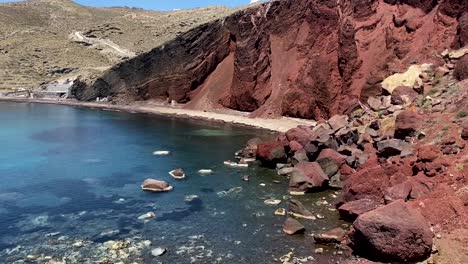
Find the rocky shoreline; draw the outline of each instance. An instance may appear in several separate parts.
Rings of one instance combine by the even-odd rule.
[[[444,59],[437,65],[424,65],[415,73],[396,74],[385,79],[392,85],[385,87],[381,96],[370,97],[368,101],[349,115],[336,115],[327,120],[321,120],[314,126],[299,126],[277,136],[276,140],[264,142],[258,139],[250,140],[245,148],[237,153],[242,158],[255,158],[265,167],[276,168],[277,173],[289,178],[289,192],[292,196],[331,190],[340,190],[340,195],[335,199],[334,203],[342,219],[352,224],[351,230],[335,229],[314,236],[317,243],[347,246],[348,250],[371,261],[404,263],[422,261],[426,263],[453,263],[436,253],[441,252],[461,252],[468,246],[466,233],[459,231],[468,228],[468,213],[466,207],[468,203],[468,154],[466,144],[468,137],[468,81],[465,76],[468,56],[452,56],[447,51],[440,56]],[[307,210],[307,206],[291,200],[285,214],[284,232],[289,235],[303,233],[305,229],[301,222],[315,220],[316,216]],[[454,234],[460,242],[457,249],[437,242],[442,238]],[[456,263],[465,263],[468,259],[466,252],[457,257]],[[408,85],[407,80],[412,78],[415,82]],[[349,263],[362,263],[350,259]]]

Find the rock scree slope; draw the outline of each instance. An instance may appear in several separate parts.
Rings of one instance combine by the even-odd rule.
[[[464,0],[426,0],[410,1],[388,0],[284,0],[269,2],[237,12],[227,17],[199,26],[148,52],[115,66],[96,79],[78,82],[72,91],[79,100],[92,100],[97,97],[112,96],[118,101],[124,102],[162,98],[184,103],[186,108],[210,111],[222,107],[252,112],[252,116],[275,117],[282,115],[295,117],[320,119],[354,110],[360,101],[381,93],[381,83],[384,77],[397,72],[402,72],[413,63],[430,63],[436,60],[438,54],[447,48],[458,48],[467,44],[468,3]]]

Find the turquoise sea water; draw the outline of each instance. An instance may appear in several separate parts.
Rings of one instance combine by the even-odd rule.
[[[287,179],[277,176],[273,171],[254,166],[247,169],[226,168],[222,162],[233,158],[233,154],[249,139],[256,136],[270,137],[268,133],[232,126],[159,117],[153,115],[125,113],[52,105],[0,102],[0,263],[19,263],[28,255],[41,255],[55,258],[72,257],[78,263],[93,263],[103,257],[98,249],[108,240],[151,241],[151,245],[125,257],[122,263],[192,263],[273,263],[275,259],[293,250],[297,256],[313,255],[314,246],[310,236],[285,236],[281,230],[285,218],[273,215],[275,208],[287,206],[285,200],[278,206],[266,206],[263,201],[269,198],[281,199],[286,195]],[[302,197],[306,203],[314,206],[313,210],[327,218],[305,223],[310,233],[338,225],[336,213],[323,206],[315,206],[315,202],[324,197],[329,200],[329,192]],[[145,178],[154,178],[167,181],[175,187],[172,192],[154,194],[141,191],[140,185]],[[185,169],[188,178],[180,182],[171,178],[167,172],[178,167]],[[328,253],[313,257],[324,263],[334,262],[338,257],[332,256],[333,249],[327,249]],[[166,247],[167,253],[157,258],[151,255],[151,248]],[[138,216],[153,211],[158,217],[147,221],[138,220]],[[154,150],[170,150],[173,154],[163,157],[152,156]],[[200,169],[212,169],[215,173],[203,176],[196,172]],[[186,195],[196,195],[200,198],[189,202],[184,200]],[[244,175],[250,175],[251,181],[245,182],[240,179]],[[76,241],[84,241],[84,246],[70,246]]]

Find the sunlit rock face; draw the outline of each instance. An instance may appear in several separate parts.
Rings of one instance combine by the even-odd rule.
[[[366,101],[367,97],[381,93],[381,81],[393,72],[403,72],[413,63],[433,63],[435,53],[451,47],[457,48],[467,44],[466,32],[463,27],[466,21],[467,2],[462,0],[428,1],[424,0],[407,2],[392,0],[346,0],[342,1],[326,0],[285,0],[265,3],[236,13],[224,19],[203,25],[180,36],[167,44],[114,67],[92,83],[78,82],[74,89],[75,96],[83,101],[110,95],[125,102],[158,98],[175,100],[192,109],[210,110],[220,107],[253,112],[253,116],[273,117],[281,115],[316,119],[350,111],[358,104],[359,100]]]

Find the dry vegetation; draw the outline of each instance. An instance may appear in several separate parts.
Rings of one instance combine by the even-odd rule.
[[[122,48],[138,54],[149,50],[196,26],[227,15],[236,10],[220,6],[168,12],[160,12],[129,8],[93,8],[81,6],[69,0],[30,0],[30,1],[0,4],[0,90],[17,89],[22,88],[29,89],[38,87],[42,83],[58,79],[66,74],[77,74],[89,71],[101,71],[116,63],[119,59],[103,53],[96,49],[69,40],[69,35],[74,32],[83,32],[85,35],[109,40]]]

